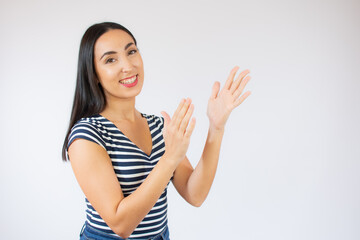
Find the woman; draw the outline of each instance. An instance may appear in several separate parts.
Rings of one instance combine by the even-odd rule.
[[[250,79],[248,70],[244,71],[234,80],[238,67],[232,70],[224,86],[220,91],[220,82],[215,82],[208,105],[209,130],[202,157],[194,170],[186,156],[191,135],[195,126],[195,120],[192,116],[194,107],[190,99],[183,99],[171,118],[165,111],[161,113],[163,117],[140,113],[135,107],[135,98],[141,91],[144,79],[143,63],[134,36],[124,27],[115,23],[106,22],[91,26],[84,34],[80,46],[76,89],[69,128],[63,147],[63,160],[70,160],[76,178],[86,197],[87,219],[81,232],[81,239],[169,239],[169,232],[167,222],[167,188],[170,179],[180,195],[191,205],[198,207],[203,203],[211,187],[216,171],[225,124],[232,110],[238,106],[250,95],[249,91],[240,96],[245,86]]]

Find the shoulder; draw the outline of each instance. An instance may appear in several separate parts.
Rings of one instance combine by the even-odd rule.
[[[75,123],[71,131],[73,131],[79,128],[97,130],[95,131],[100,131],[101,127],[102,129],[104,124],[103,118],[99,115],[92,115],[94,116],[86,117],[82,118]]]
[[[82,118],[74,124],[69,135],[68,142],[68,146],[66,147],[69,147],[73,141],[79,138],[91,141],[96,143],[100,145],[105,148],[105,143],[102,136],[104,131],[104,126],[102,118],[98,115]]]
[[[75,134],[84,133],[91,133],[100,135],[102,128],[103,130],[103,125],[101,121],[101,119],[96,116],[92,116],[90,117],[82,118],[74,124],[74,125],[71,130],[70,137]]]
[[[162,129],[164,125],[164,118],[162,116],[158,116],[153,114],[147,114],[141,113],[143,117],[144,117],[148,120],[150,128],[153,126],[160,127]]]

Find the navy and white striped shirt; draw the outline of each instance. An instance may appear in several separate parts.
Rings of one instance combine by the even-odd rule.
[[[141,114],[147,119],[152,139],[152,149],[150,156],[145,153],[139,148],[129,139],[110,121],[99,114],[89,117],[80,119],[73,127],[69,136],[68,148],[74,140],[79,138],[88,140],[96,143],[103,147],[110,156],[114,170],[125,197],[129,195],[139,187],[149,174],[164,153],[165,147],[162,131],[163,127],[163,118],[152,115]],[[153,237],[162,231],[167,226],[167,187],[151,210],[136,228],[129,238],[149,238]],[[107,233],[114,236],[117,236],[108,226],[93,207],[89,201],[85,197],[86,205],[86,212],[88,224],[100,231]]]

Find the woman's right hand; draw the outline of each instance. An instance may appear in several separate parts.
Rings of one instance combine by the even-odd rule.
[[[179,105],[172,118],[164,111],[160,112],[164,118],[164,126],[163,135],[165,143],[165,154],[169,160],[176,167],[184,159],[190,142],[190,138],[192,133],[195,126],[195,118],[190,119],[193,113],[194,107],[191,103],[191,99],[182,99]]]

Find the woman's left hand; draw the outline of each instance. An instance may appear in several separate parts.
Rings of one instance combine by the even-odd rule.
[[[240,73],[238,77],[234,80],[235,75],[239,68],[240,67],[235,66],[232,70],[226,82],[224,87],[220,90],[220,82],[215,82],[212,89],[212,93],[210,98],[208,102],[207,113],[209,120],[210,124],[210,128],[217,130],[223,130],[229,116],[233,109],[239,106],[252,92],[248,91],[241,95],[246,85],[251,77],[246,75],[250,73],[250,70],[245,70]]]

